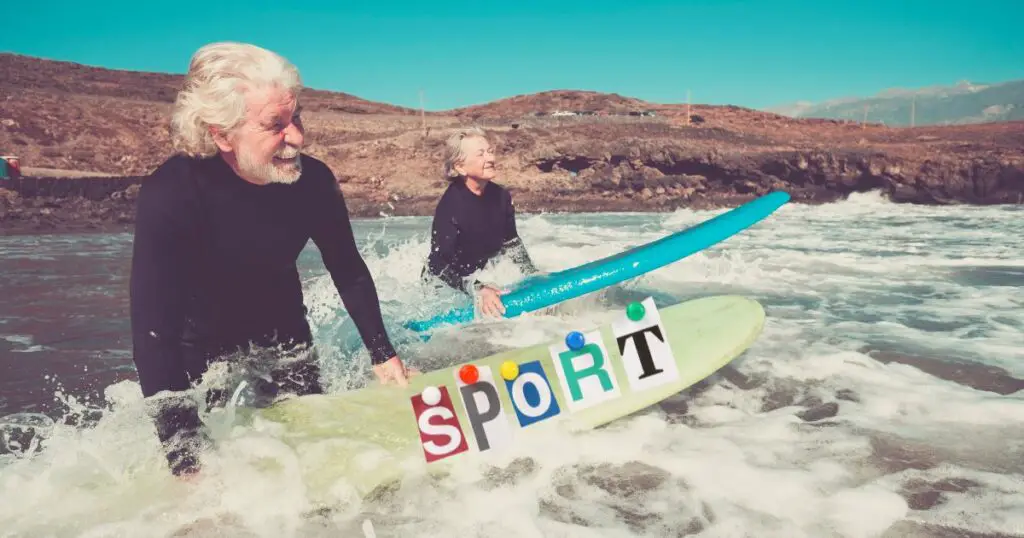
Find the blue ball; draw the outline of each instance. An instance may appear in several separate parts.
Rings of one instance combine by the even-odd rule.
[[[571,350],[579,350],[584,346],[585,342],[585,337],[581,332],[577,331],[572,331],[567,335],[565,340],[567,347]]]

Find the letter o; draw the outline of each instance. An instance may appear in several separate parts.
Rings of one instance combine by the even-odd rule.
[[[535,372],[527,372],[520,375],[513,383],[511,396],[515,405],[523,415],[533,418],[541,416],[550,408],[552,400],[552,393],[543,376],[540,375]],[[525,385],[530,384],[535,386],[540,400],[536,406],[532,406],[527,400],[525,393]]]

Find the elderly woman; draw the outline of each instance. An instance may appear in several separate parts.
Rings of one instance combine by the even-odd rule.
[[[476,128],[458,130],[447,141],[443,171],[444,176],[450,183],[436,208],[432,226],[431,249],[425,269],[451,287],[469,293],[470,283],[466,283],[466,277],[481,269],[495,256],[509,254],[526,275],[538,272],[517,233],[514,208],[510,193],[492,180],[496,177],[494,151],[483,130]],[[498,288],[475,281],[471,284],[478,294],[482,311],[488,316],[498,316],[505,313]]]
[[[407,383],[407,373],[386,335],[374,282],[355,244],[348,212],[331,170],[322,162],[300,152],[305,138],[299,103],[301,83],[297,69],[279,55],[252,45],[219,42],[200,48],[191,60],[183,88],[176,100],[172,121],[174,146],[177,151],[143,182],[138,200],[130,284],[130,309],[134,359],[144,398],[166,392],[174,405],[162,405],[156,413],[157,430],[173,474],[189,474],[199,469],[198,451],[205,440],[196,409],[182,393],[203,376],[212,362],[238,356],[268,355],[281,359],[269,368],[265,387],[270,393],[304,394],[322,392],[296,261],[310,238],[316,244],[342,301],[368,349],[375,372],[382,382]]]

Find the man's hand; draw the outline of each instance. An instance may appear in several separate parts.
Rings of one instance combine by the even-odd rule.
[[[480,288],[479,297],[482,311],[485,315],[493,317],[499,317],[504,314],[506,310],[500,298],[501,291],[492,286],[485,285]]]
[[[409,378],[420,373],[420,372],[414,369],[407,369],[402,362],[397,356],[393,356],[388,361],[373,366],[374,373],[380,382],[385,385],[394,384],[403,387],[407,386]]]

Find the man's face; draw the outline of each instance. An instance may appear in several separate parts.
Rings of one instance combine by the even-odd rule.
[[[241,176],[254,183],[293,183],[300,177],[302,168],[299,154],[305,138],[298,105],[294,95],[285,90],[276,87],[248,92],[246,96],[246,121],[225,139],[221,137],[216,138],[225,159],[236,167]]]

